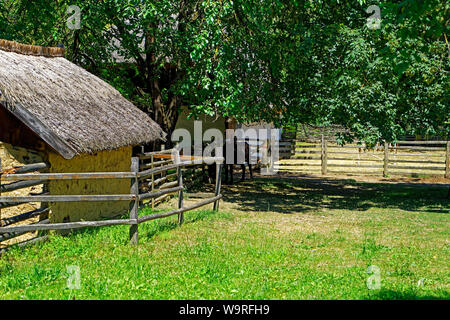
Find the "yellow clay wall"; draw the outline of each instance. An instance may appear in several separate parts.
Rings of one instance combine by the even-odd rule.
[[[108,172],[129,172],[131,165],[132,147],[128,146],[112,151],[103,151],[90,155],[86,154],[77,156],[70,160],[66,160],[59,155],[53,152],[49,152],[48,156],[51,167],[49,172],[56,173]],[[129,202],[119,201],[121,202],[88,202],[54,203],[50,203],[50,220],[52,223],[99,220],[103,218],[109,218],[124,214],[129,210]],[[131,184],[130,179],[107,179],[105,180],[50,181],[49,186],[50,195],[98,195],[129,194]]]

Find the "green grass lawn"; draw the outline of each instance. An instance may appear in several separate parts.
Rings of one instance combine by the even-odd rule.
[[[220,212],[202,211],[188,213],[183,227],[176,226],[176,217],[140,225],[140,243],[138,247],[128,245],[128,228],[124,226],[110,227],[80,231],[68,237],[53,235],[49,242],[23,249],[16,249],[0,257],[0,298],[5,299],[449,299],[449,203],[446,198],[447,190],[441,187],[358,183],[351,181],[284,179],[258,179],[231,187],[225,187]],[[67,266],[78,265],[81,272],[81,289],[67,289]],[[369,290],[367,286],[367,268],[374,264],[380,269],[381,289]]]

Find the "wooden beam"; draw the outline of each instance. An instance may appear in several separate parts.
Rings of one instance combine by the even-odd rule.
[[[162,195],[171,194],[179,191],[184,188],[180,186],[177,187],[168,189],[160,190],[162,191],[152,192],[148,193],[139,195],[139,200],[143,200],[156,198],[162,196]]]
[[[117,225],[129,225],[136,224],[136,220],[107,220],[103,221],[95,221],[77,222],[61,223],[41,225],[30,225],[20,226],[4,227],[0,227],[0,234],[4,233],[19,232],[43,231],[46,230],[65,230],[82,228],[91,227],[97,227]]]
[[[139,223],[145,222],[157,219],[171,216],[182,213],[199,208],[203,206],[217,201],[221,199],[222,199],[222,195],[219,195],[219,196],[208,199],[197,203],[188,207],[183,208],[163,213],[160,213],[147,216],[139,218]],[[0,231],[1,233],[1,229],[0,227]]]
[[[174,149],[167,149],[169,150],[165,150],[152,152],[140,154],[139,157],[141,160],[145,160],[150,159],[153,157],[151,156],[162,154],[171,154],[173,150]]]
[[[179,167],[183,167],[202,164],[203,162],[199,162],[199,160],[194,160],[196,161],[187,161],[176,164],[165,166],[143,171],[139,173],[139,178],[141,179],[150,177],[153,174],[155,174],[178,168]],[[214,162],[219,161],[219,162],[224,161],[224,157],[208,157],[206,158],[202,158],[204,162],[208,161]]]
[[[107,172],[105,173],[51,173],[29,174],[5,174],[1,176],[1,181],[12,182],[16,181],[49,180],[87,180],[110,179],[127,179],[134,178],[134,174],[130,172]]]
[[[383,168],[383,176],[386,177],[388,176],[389,172],[389,143],[385,141],[384,144],[384,156],[383,161],[384,159]]]
[[[14,232],[10,233],[0,234],[0,242],[12,239],[18,237],[27,233],[28,232]],[[39,224],[42,225],[49,224],[49,219],[47,219],[34,223],[30,224],[33,225]]]
[[[445,169],[445,167],[427,167],[409,166],[390,166],[389,168],[393,170],[396,169],[407,169],[422,170],[427,171],[425,170],[436,171],[444,171]]]
[[[21,214],[16,216],[11,217],[2,219],[0,221],[0,227],[5,227],[16,223],[22,221],[27,220],[31,218],[43,215],[48,215],[51,209],[47,208],[42,208],[44,209],[39,209]]]
[[[217,197],[221,194],[222,178],[222,172],[223,164],[221,163],[216,163],[216,180],[215,193],[215,197]],[[220,201],[218,199],[215,203],[214,201],[214,211],[218,211],[219,209],[219,205]]]
[[[46,180],[38,180],[34,181],[20,181],[8,184],[2,185],[0,185],[0,192],[9,192],[25,188],[27,188],[39,185],[46,183]]]
[[[136,195],[129,195],[124,195],[64,195],[60,195],[48,196],[44,195],[36,196],[12,196],[8,197],[2,196],[0,198],[0,203],[11,204],[34,202],[90,202],[113,201],[127,201],[136,200]]]
[[[444,145],[444,147],[447,143],[447,141],[396,141],[395,143],[399,144],[403,144],[420,145]]]
[[[448,141],[446,145],[446,158],[445,163],[446,161],[445,168],[445,178],[450,179],[450,141]],[[449,190],[449,195],[450,193],[450,188]]]
[[[179,182],[178,181],[175,181],[171,182],[165,183],[159,187],[160,190],[163,189],[171,188],[179,185]]]
[[[45,163],[37,163],[35,164],[31,164],[4,170],[3,171],[4,174],[20,174],[27,173],[44,170],[49,168],[49,165]]]
[[[326,175],[328,170],[328,142],[324,136],[323,134],[322,136],[321,155],[321,171],[322,175]]]
[[[47,241],[49,238],[48,234],[44,236],[36,237],[13,245],[3,248],[0,249],[0,255],[13,248],[20,247],[18,248],[23,247],[29,245],[30,245]]]
[[[130,193],[134,195],[136,201],[130,202],[130,220],[137,222],[130,225],[130,234],[129,236],[131,244],[136,245],[138,244],[138,222],[137,224],[139,205],[139,181],[138,177],[139,167],[139,158],[134,157],[132,158],[131,171],[135,173],[135,177],[132,181],[131,186]]]
[[[72,148],[69,144],[58,136],[41,122],[37,117],[25,108],[19,104],[16,104],[12,106],[6,103],[6,109],[10,112],[15,116],[34,132],[51,147],[67,160],[71,159],[77,154],[76,150]]]

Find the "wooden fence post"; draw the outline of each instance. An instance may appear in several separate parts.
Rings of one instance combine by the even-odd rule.
[[[221,187],[222,173],[223,164],[222,161],[216,161],[216,179],[215,196],[216,196],[220,195],[221,191]],[[214,201],[214,211],[218,211],[219,209],[219,201],[218,199],[215,203]]]
[[[177,168],[177,183],[179,187],[183,187],[183,180],[182,167],[180,166],[178,167]],[[184,193],[183,188],[178,192],[178,209],[184,208],[183,207]],[[181,164],[180,152],[177,148],[173,154],[172,152],[172,157],[175,164]],[[181,227],[184,221],[184,213],[180,213],[178,216],[178,223]]]
[[[389,160],[389,143],[385,141],[384,144],[384,163],[383,172],[383,176],[386,177],[388,176]]]
[[[155,176],[153,173],[151,176],[151,191],[154,192],[155,186]],[[151,158],[151,169],[154,169],[154,156],[152,153]],[[153,197],[151,200],[152,205],[152,209],[154,209],[155,205],[155,200]]]
[[[449,179],[450,177],[450,141],[447,141],[446,152],[446,163],[445,178]],[[450,188],[449,190],[449,195],[450,193]]]
[[[177,176],[178,186],[183,187],[183,182],[182,167],[178,167],[177,170]],[[178,193],[178,209],[184,208],[183,207],[183,203],[184,193],[182,188]],[[182,213],[178,215],[178,221],[179,225],[182,225],[184,221],[184,213]]]
[[[138,225],[137,218],[138,220],[139,197],[139,181],[138,177],[139,167],[139,158],[132,157],[131,172],[135,173],[135,177],[132,178],[131,189],[130,194],[134,195],[137,198],[131,202],[130,207],[130,220],[134,220],[137,222],[130,226],[130,240],[131,244],[136,245],[138,244]]]
[[[322,175],[326,175],[327,173],[328,152],[328,143],[326,140],[324,135],[322,135],[321,152],[321,169]]]
[[[295,139],[291,141],[289,141],[291,150],[291,154],[290,158],[295,157],[296,147],[296,141]]]
[[[139,162],[139,168],[138,172],[142,170],[144,170],[145,161],[143,160],[139,157],[138,156]],[[142,155],[146,154],[145,153],[145,148],[142,144],[140,147],[141,150],[140,153]],[[142,207],[143,205],[143,201],[139,201],[139,207]],[[138,182],[139,184],[139,181]]]
[[[49,188],[49,182],[43,184],[43,192],[44,194],[48,194],[50,193]],[[49,202],[41,202],[41,206],[40,209],[43,210],[49,208]],[[49,219],[49,215],[47,214],[46,216],[40,215],[39,216],[39,222]],[[43,236],[46,234],[48,234],[48,231],[43,231],[45,232],[40,231],[42,232],[38,232],[38,236]]]

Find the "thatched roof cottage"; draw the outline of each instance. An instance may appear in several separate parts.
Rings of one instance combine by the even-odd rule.
[[[164,138],[164,133],[156,123],[126,99],[112,86],[78,66],[65,59],[63,49],[23,45],[10,41],[0,40],[0,155],[3,168],[42,161],[50,163],[50,173],[73,172],[117,172],[130,170],[133,146]],[[52,222],[88,220],[120,214],[128,209],[128,203],[80,203],[76,204],[52,204],[50,218]],[[115,181],[98,181],[50,182],[49,187],[50,194],[129,194],[130,182],[125,180]]]

